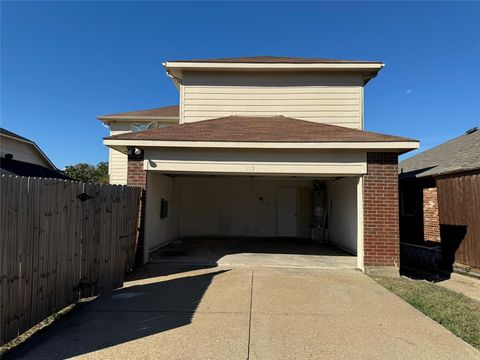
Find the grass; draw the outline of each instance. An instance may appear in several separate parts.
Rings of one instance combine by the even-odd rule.
[[[408,278],[402,277],[400,278],[374,278],[377,282],[437,322],[468,343],[480,350],[480,303],[463,295],[424,280],[412,280]]]

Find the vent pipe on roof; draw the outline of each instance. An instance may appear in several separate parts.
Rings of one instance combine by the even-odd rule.
[[[470,134],[476,132],[479,128],[477,127],[473,127],[475,128],[468,129],[466,132],[466,134]]]

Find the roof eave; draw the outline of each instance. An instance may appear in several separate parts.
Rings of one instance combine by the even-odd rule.
[[[168,62],[162,63],[166,69],[177,69],[188,70],[192,69],[231,70],[284,70],[341,70],[370,71],[374,70],[378,71],[384,67],[384,63],[359,62],[351,63],[240,63],[204,62]]]
[[[318,149],[343,150],[381,151],[396,152],[400,154],[419,148],[419,141],[413,141],[372,142],[244,142],[222,141],[177,141],[155,140],[133,140],[117,139],[106,137],[103,142],[106,146],[117,149],[121,148],[125,149],[129,147],[147,148],[158,147],[189,148],[226,148],[249,149]]]
[[[415,172],[419,170],[414,170],[406,171],[402,169],[403,171],[399,173],[400,177],[404,179],[414,179],[423,180],[431,178],[431,179],[435,179],[444,177],[457,176],[469,174],[480,174],[480,168],[476,167],[472,167],[470,168],[453,169],[437,172],[430,172],[426,171],[425,173],[420,172],[418,173]]]
[[[317,71],[354,72],[363,74],[364,85],[370,80],[375,77],[385,64],[380,62],[378,63],[367,62],[343,63],[233,63],[211,62],[167,62],[161,63],[165,69],[167,74],[173,81],[178,90],[181,87],[183,71],[187,70],[210,71]]]
[[[96,119],[105,123],[113,122],[118,121],[161,121],[167,123],[178,123],[180,117],[176,116],[136,116],[132,115],[126,116],[105,115],[101,116],[97,116]]]

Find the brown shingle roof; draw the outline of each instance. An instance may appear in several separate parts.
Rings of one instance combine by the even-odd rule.
[[[141,110],[133,111],[111,114],[100,116],[100,118],[105,117],[126,117],[124,116],[149,117],[155,116],[162,117],[179,117],[179,105],[171,105],[173,106],[168,106],[157,108]]]
[[[131,133],[127,133],[111,136],[105,139],[142,140],[185,141],[239,142],[390,142],[417,141],[411,139],[337,126],[290,118],[282,116],[267,116],[259,117],[229,116],[220,118],[189,123]]]
[[[194,62],[215,63],[219,62],[224,63],[295,63],[299,64],[328,63],[380,63],[382,62],[370,61],[348,60],[327,59],[323,58],[311,58],[291,57],[269,56],[253,56],[251,57],[221,58],[205,59],[174,60],[169,62]]]

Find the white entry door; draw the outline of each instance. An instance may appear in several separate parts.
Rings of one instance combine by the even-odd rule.
[[[293,187],[279,187],[277,190],[277,235],[280,237],[297,237],[297,189]]]

